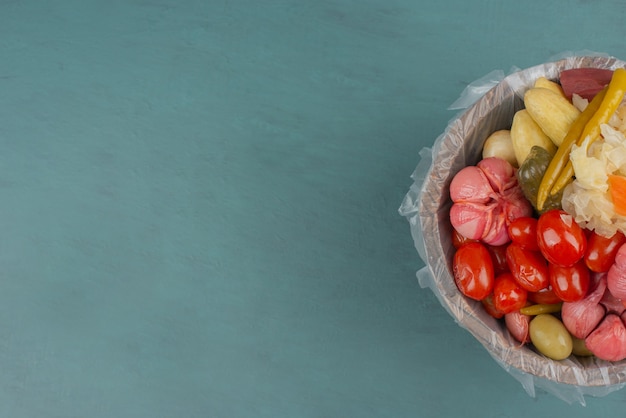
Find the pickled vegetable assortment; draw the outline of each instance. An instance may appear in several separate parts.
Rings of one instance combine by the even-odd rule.
[[[465,167],[455,175],[450,186],[452,239],[454,245],[453,274],[457,287],[462,294],[480,303],[487,313],[501,322],[514,339],[557,361],[572,356],[592,356],[609,361],[626,360],[626,103],[626,69],[576,69],[563,71],[559,80],[538,79],[524,94],[524,108],[517,111],[511,122],[511,129],[493,132],[486,138],[481,161],[475,166]]]

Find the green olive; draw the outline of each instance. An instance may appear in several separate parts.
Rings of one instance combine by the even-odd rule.
[[[586,347],[585,342],[583,339],[575,338],[577,337],[572,336],[573,346],[572,352],[574,355],[581,356],[593,356],[593,353]]]
[[[544,313],[536,316],[530,321],[529,328],[529,332],[531,341],[538,351],[548,357],[555,360],[563,360],[571,355],[573,347],[573,342],[571,336],[561,321],[551,314]]]

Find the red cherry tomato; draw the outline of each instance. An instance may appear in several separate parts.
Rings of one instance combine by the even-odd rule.
[[[520,286],[511,273],[503,273],[495,278],[493,293],[493,301],[495,309],[506,314],[517,311],[523,307],[524,307],[527,301],[527,290]]]
[[[528,300],[537,304],[557,304],[563,301],[553,292],[552,286],[547,287],[536,292],[528,292]]]
[[[552,264],[549,265],[550,281],[551,286],[555,294],[564,302],[574,302],[582,300],[586,296],[590,286],[590,273],[584,261],[581,260],[572,266],[565,267]]]
[[[488,249],[492,257],[492,261],[494,266],[494,274],[495,276],[509,271],[508,265],[506,259],[506,249],[508,246],[508,244],[500,246],[493,246],[487,245],[487,249]]]
[[[497,310],[495,307],[493,299],[493,293],[491,293],[491,294],[481,300],[481,302],[486,312],[491,316],[497,319],[504,317],[504,313]]]
[[[551,263],[563,266],[571,266],[580,260],[585,254],[587,243],[585,234],[582,228],[574,221],[573,217],[563,210],[557,209],[553,209],[542,214],[539,218],[537,224],[537,239],[540,250],[544,257]]]
[[[539,252],[529,251],[524,249],[517,244],[513,243],[507,247],[507,261],[510,271],[517,282],[525,289],[530,292],[537,292],[549,285],[549,275],[548,266],[546,261]]]
[[[460,247],[464,244],[470,242],[479,242],[476,240],[474,240],[467,238],[459,233],[456,229],[452,228],[452,243],[455,249],[461,248]]]
[[[512,242],[516,243],[526,250],[539,251],[539,247],[537,241],[537,219],[530,217],[520,217],[512,220],[508,227],[508,232]]]
[[[613,264],[618,250],[626,241],[626,236],[622,233],[618,231],[611,237],[607,238],[592,231],[588,239],[586,252],[584,258],[586,265],[591,271],[600,273],[607,272]]]
[[[493,262],[490,254],[487,248],[483,244],[476,242],[473,242],[462,245],[456,252],[453,259],[453,272],[456,285],[463,295],[476,300],[481,300],[488,296],[493,290],[494,274]]]

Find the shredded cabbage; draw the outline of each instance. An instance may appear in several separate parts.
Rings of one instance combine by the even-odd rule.
[[[582,227],[595,230],[599,235],[612,236],[617,230],[626,233],[626,217],[615,214],[612,200],[608,188],[608,174],[626,175],[626,106],[621,106],[608,124],[601,125],[601,138],[588,147],[590,139],[586,139],[580,147],[573,145],[570,157],[575,173],[576,179],[565,188],[562,201],[563,209],[572,215],[577,223]]]
[[[579,95],[575,93],[572,96],[572,103],[581,113],[588,106],[589,102],[589,100],[584,98]]]

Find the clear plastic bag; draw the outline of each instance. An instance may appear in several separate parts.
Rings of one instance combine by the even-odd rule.
[[[441,304],[460,326],[466,329],[480,342],[499,365],[520,382],[527,393],[534,398],[536,388],[540,388],[567,402],[585,404],[585,396],[601,397],[626,386],[626,361],[608,362],[594,358],[581,358],[574,356],[562,361],[550,360],[526,346],[520,347],[500,322],[487,314],[480,303],[464,297],[457,289],[453,279],[451,266],[454,250],[451,241],[451,227],[448,216],[450,206],[449,185],[453,175],[463,167],[476,164],[481,156],[482,144],[488,135],[496,130],[509,128],[515,112],[523,107],[522,95],[541,76],[555,80],[563,69],[583,67],[608,68],[626,67],[626,63],[606,54],[583,51],[576,53],[564,52],[547,63],[523,70],[513,69],[506,77],[503,71],[494,71],[469,85],[450,109],[466,109],[451,121],[431,147],[424,148],[419,152],[420,160],[411,177],[413,182],[399,209],[399,213],[407,219],[417,252],[426,265],[416,273],[420,286],[431,289]]]

